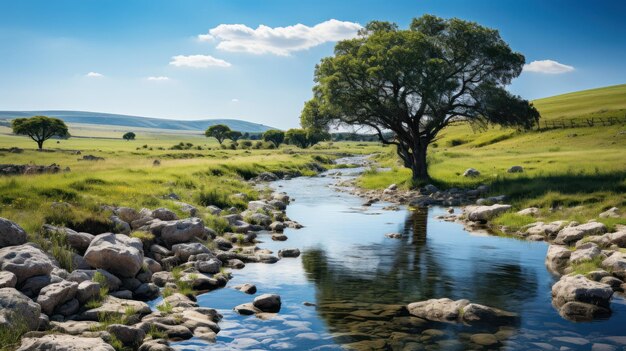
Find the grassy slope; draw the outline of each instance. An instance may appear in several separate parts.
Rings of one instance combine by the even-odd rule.
[[[615,113],[617,110],[623,112],[626,107],[626,84],[581,91],[540,99],[533,101],[534,105],[540,110],[543,118],[550,119],[565,117],[574,117],[597,114],[605,112],[612,111],[615,116],[624,116],[624,113]]]
[[[497,128],[482,132],[474,132],[468,125],[456,125],[445,129],[436,143],[429,151],[430,166],[429,171],[435,182],[445,186],[457,186],[466,187],[484,183],[493,184],[493,194],[505,193],[510,195],[516,209],[535,205],[542,208],[545,219],[559,219],[568,218],[583,221],[596,217],[603,210],[615,206],[626,212],[626,126],[620,125],[524,132]],[[578,111],[582,113],[619,113],[626,108],[626,84],[537,100],[536,105],[546,119],[575,116]],[[366,175],[360,179],[360,184],[367,188],[384,188],[393,182],[407,187],[411,185],[409,171],[398,166],[392,149],[381,162],[393,167],[392,171]],[[482,176],[475,178],[461,177],[462,172],[469,167],[477,168]],[[526,171],[521,174],[510,174],[505,171],[512,165],[522,165]],[[626,224],[626,220],[620,219],[606,222]],[[510,218],[524,223],[531,219]]]

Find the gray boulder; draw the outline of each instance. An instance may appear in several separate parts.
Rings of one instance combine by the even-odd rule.
[[[80,316],[81,319],[86,320],[98,321],[99,316],[103,314],[109,315],[117,317],[126,316],[127,318],[136,317],[140,318],[142,316],[151,313],[150,307],[144,302],[119,298],[108,295],[103,301],[100,307],[87,310],[83,312]],[[128,311],[133,311],[133,315],[128,315]]]
[[[521,166],[518,165],[510,167],[507,171],[509,173],[522,173],[524,170],[522,166]]]
[[[606,211],[599,214],[599,217],[602,218],[620,218],[621,216],[619,209],[620,208],[614,207],[612,207]]]
[[[82,282],[77,286],[76,297],[80,304],[84,304],[89,301],[99,297],[101,285],[99,283],[87,280]]]
[[[278,251],[278,256],[281,257],[299,257],[300,255],[300,250],[296,248],[289,248],[287,249],[283,249]]]
[[[257,289],[255,285],[247,283],[244,284],[235,286],[234,289],[238,290],[247,294],[255,294],[257,291]]]
[[[39,323],[39,318],[41,311],[40,305],[34,302],[29,298],[14,288],[0,288],[0,327],[12,328],[17,320],[21,320],[26,323],[29,330],[37,330]]]
[[[154,273],[162,271],[162,267],[160,263],[153,259],[148,257],[144,257],[144,265],[146,265],[150,271],[150,272]]]
[[[540,214],[540,210],[538,208],[534,207],[529,207],[531,208],[526,208],[517,212],[518,215],[522,215],[535,217],[539,215]]]
[[[570,260],[571,263],[579,263],[592,260],[601,254],[601,251],[597,244],[590,242],[581,245],[576,248],[576,250],[571,253]]]
[[[481,173],[477,170],[473,168],[469,168],[465,170],[463,174],[464,177],[476,177],[480,175]]]
[[[622,230],[617,232],[606,234],[605,234],[612,245],[613,244],[614,244],[620,247],[626,247],[626,230]]]
[[[122,220],[117,216],[112,216],[108,217],[111,221],[113,226],[113,230],[111,230],[115,233],[130,234],[131,230],[131,225],[128,223]]]
[[[177,244],[172,246],[172,250],[177,258],[182,262],[187,262],[190,256],[194,255],[203,254],[211,254],[211,250],[204,245],[200,243],[185,243],[181,244]]]
[[[112,324],[107,327],[107,331],[112,335],[113,335],[125,345],[130,346],[137,346],[141,345],[146,335],[145,331],[143,329],[132,326],[130,326],[119,324]]]
[[[164,221],[170,221],[177,220],[178,216],[172,211],[166,208],[159,208],[157,209],[152,211],[151,216],[151,217]]]
[[[605,308],[608,308],[610,300],[613,294],[613,290],[609,285],[593,281],[588,279],[582,275],[568,275],[562,277],[558,282],[553,285],[552,290],[553,304],[560,309],[568,302],[577,302]]]
[[[554,241],[555,243],[568,245],[577,241],[581,239],[586,236],[593,235],[597,235],[605,233],[608,230],[604,224],[597,222],[590,222],[583,224],[564,228],[558,233]]]
[[[38,297],[37,302],[41,307],[42,312],[48,315],[52,315],[56,307],[74,298],[76,294],[78,286],[78,283],[69,281],[62,281],[62,282],[51,284],[41,289]]]
[[[511,209],[511,205],[494,204],[490,206],[469,206],[465,209],[468,211],[467,218],[472,221],[479,221],[483,222],[488,221],[501,214],[505,213]]]
[[[0,271],[0,288],[12,288],[16,287],[17,279],[16,275],[11,272],[5,271]]]
[[[43,227],[43,230],[50,235],[56,232],[64,234],[67,239],[68,244],[74,249],[81,254],[85,252],[89,246],[94,237],[94,235],[87,233],[77,232],[69,228],[52,226],[52,225],[45,224]]]
[[[196,269],[202,273],[213,274],[219,273],[221,269],[222,265],[221,261],[215,258],[211,258],[211,259],[204,261],[195,261],[194,265]]]
[[[120,277],[133,277],[138,273],[142,266],[143,262],[143,244],[139,239],[120,234],[105,233],[96,236],[85,253],[84,257],[88,264],[95,268],[102,268]]]
[[[444,322],[457,322],[463,308],[469,304],[469,300],[461,300],[455,301],[448,298],[442,298],[440,299],[432,299],[424,301],[416,302],[409,304],[407,308],[410,314],[417,317],[433,321]]]
[[[196,217],[199,213],[198,209],[194,206],[190,204],[178,201],[174,203],[179,207],[181,211],[192,217]]]
[[[96,270],[74,270],[69,276],[66,280],[73,281],[80,283],[86,281],[92,281],[97,271],[106,278],[106,283],[109,290],[112,291],[118,290],[122,284],[122,282],[119,278],[114,275],[103,269],[98,269]]]
[[[524,228],[526,228],[525,233],[530,236],[531,235],[540,235],[549,237],[553,237],[565,226],[566,222],[564,221],[558,221],[549,223],[537,222],[529,225]]]
[[[255,298],[253,302],[253,306],[264,312],[276,313],[280,311],[281,305],[281,299],[279,295],[273,294],[264,294]]]
[[[121,220],[127,223],[132,223],[132,222],[141,218],[140,215],[135,209],[127,207],[118,207],[114,212]]]
[[[626,280],[626,253],[621,252],[617,251],[602,261],[602,267],[612,272],[616,276],[623,280]]]
[[[545,264],[550,271],[561,274],[563,270],[569,262],[572,252],[566,247],[559,245],[549,245],[545,260]]]
[[[274,207],[266,202],[264,201],[259,200],[255,201],[250,201],[248,204],[248,210],[255,212],[262,211],[266,211],[271,212],[274,208]]]
[[[407,306],[409,313],[414,316],[432,321],[442,322],[472,324],[506,325],[513,322],[518,318],[517,314],[498,309],[496,308],[470,302],[464,299],[455,301],[447,298],[441,298],[412,303]]]
[[[39,351],[43,350],[58,351],[116,351],[113,347],[105,342],[101,337],[88,337],[74,336],[62,334],[49,334],[33,338],[23,338],[21,345],[18,349],[18,351]]]
[[[493,325],[501,325],[508,324],[516,320],[518,316],[517,314],[495,308],[473,303],[470,303],[463,308],[462,321],[468,324],[483,323]]]
[[[174,349],[173,348],[169,346],[168,341],[164,339],[152,339],[146,341],[139,347],[138,351],[174,351]]]
[[[165,223],[160,232],[161,238],[168,247],[180,243],[185,243],[190,241],[195,237],[204,237],[204,225],[201,219],[197,218],[189,218],[189,219],[170,221]]]
[[[12,272],[16,275],[18,287],[27,279],[34,276],[50,274],[54,268],[59,266],[56,262],[35,244],[28,243],[23,245],[6,247],[0,249],[0,270]]]
[[[23,228],[21,228],[18,224],[11,221],[7,219],[0,217],[0,248],[11,246],[21,245],[27,242],[27,235]]]

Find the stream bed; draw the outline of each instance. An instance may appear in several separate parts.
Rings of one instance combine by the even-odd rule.
[[[275,252],[284,248],[299,248],[302,253],[299,258],[284,258],[274,264],[247,264],[243,270],[233,270],[234,277],[225,288],[197,296],[200,306],[215,308],[224,316],[216,344],[193,339],[173,344],[179,350],[339,350],[349,347],[362,350],[458,350],[477,349],[540,350],[623,350],[626,343],[626,306],[621,295],[613,298],[611,319],[585,323],[575,323],[564,320],[551,305],[551,287],[557,278],[550,274],[544,265],[547,243],[468,233],[461,224],[436,220],[435,216],[446,213],[444,208],[435,207],[420,211],[412,211],[401,207],[399,211],[385,210],[387,203],[377,203],[369,207],[362,207],[363,199],[337,189],[336,183],[358,175],[362,168],[348,168],[328,171],[322,176],[277,181],[269,184],[274,190],[286,192],[294,201],[287,207],[287,216],[305,226],[301,229],[286,229],[287,241],[273,242],[270,233],[260,233],[258,246]],[[412,302],[443,297],[468,300],[519,314],[519,322],[512,326],[475,328],[454,324],[430,322],[397,313],[401,305]],[[244,283],[256,284],[259,294],[274,293],[281,295],[282,309],[273,319],[265,320],[252,316],[240,316],[231,309],[237,305],[252,301],[255,295],[248,295],[231,288]],[[402,239],[385,238],[385,233],[402,232]],[[496,336],[497,343],[490,337],[475,337],[476,333]]]

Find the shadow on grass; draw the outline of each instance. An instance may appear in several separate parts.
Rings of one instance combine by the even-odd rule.
[[[553,175],[521,176],[513,178],[500,178],[491,183],[492,192],[502,193],[507,194],[511,199],[534,198],[544,195],[549,192],[557,192],[563,194],[589,194],[597,192],[626,193],[626,171],[597,174],[569,174]]]

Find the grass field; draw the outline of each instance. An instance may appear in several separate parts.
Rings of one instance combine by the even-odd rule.
[[[567,219],[586,221],[597,216],[601,212],[614,206],[624,209],[626,202],[626,124],[522,132],[509,129],[493,128],[486,131],[473,131],[468,125],[455,125],[445,129],[429,150],[429,171],[434,183],[441,186],[473,187],[479,184],[492,184],[492,194],[508,194],[516,210],[531,206],[540,207],[545,220]],[[588,113],[619,114],[626,106],[626,85],[611,87],[563,95],[539,100],[534,103],[546,119],[575,116],[577,112]],[[365,188],[382,189],[395,182],[405,189],[412,186],[410,171],[399,166],[392,148],[378,159],[381,163],[392,168],[390,172],[371,172],[360,178],[359,184]],[[471,167],[481,171],[481,176],[474,178],[462,177],[464,170]],[[508,168],[515,165],[524,166],[524,173],[512,174],[506,172]],[[626,223],[626,218],[614,220],[606,220],[607,224]],[[514,221],[523,222],[533,218],[520,219],[509,216],[509,224]]]
[[[51,152],[41,152],[34,150],[35,143],[22,136],[0,134],[0,149],[14,147],[25,148],[23,153],[0,152],[0,164],[29,164],[47,165],[55,163],[63,168],[70,167],[71,171],[55,174],[11,176],[0,177],[0,216],[16,221],[31,233],[36,232],[44,222],[51,222],[58,215],[50,205],[55,202],[66,202],[72,205],[70,213],[63,214],[65,222],[87,223],[90,218],[99,221],[106,221],[100,210],[101,206],[106,205],[155,208],[163,206],[178,210],[173,201],[164,199],[165,194],[176,193],[183,201],[202,208],[210,203],[224,206],[242,206],[241,201],[231,196],[236,193],[245,193],[254,199],[257,191],[244,181],[265,171],[313,174],[313,163],[329,166],[329,162],[339,154],[348,153],[370,153],[378,149],[377,145],[359,146],[355,143],[342,145],[341,149],[329,144],[311,149],[303,150],[287,146],[277,150],[258,149],[242,150],[222,150],[216,141],[201,137],[174,136],[157,134],[140,136],[138,140],[70,138],[59,142],[50,139],[44,146]],[[177,150],[168,149],[182,141],[191,143],[203,149]],[[103,157],[105,161],[83,161],[78,159],[87,154]],[[160,160],[160,166],[153,166],[153,160]],[[207,215],[206,219],[210,222],[215,219]],[[76,155],[77,149],[82,154]]]
[[[242,205],[230,195],[241,192],[256,196],[256,190],[244,181],[264,171],[296,171],[309,175],[313,162],[323,163],[338,155],[379,153],[378,161],[392,170],[385,172],[369,172],[359,179],[360,187],[382,189],[393,183],[405,188],[412,187],[409,171],[399,166],[394,150],[375,143],[326,143],[311,149],[303,150],[288,146],[275,150],[222,150],[216,141],[193,132],[178,133],[154,129],[136,130],[138,140],[126,141],[119,139],[127,128],[80,125],[70,125],[70,133],[76,137],[65,140],[48,140],[44,147],[54,152],[34,151],[35,143],[25,137],[12,135],[9,128],[0,127],[0,149],[18,147],[26,149],[23,153],[0,152],[0,163],[32,164],[47,165],[54,163],[71,168],[71,172],[49,175],[0,177],[0,216],[15,220],[31,232],[36,232],[45,221],[62,221],[51,207],[52,202],[64,201],[73,205],[73,210],[66,214],[64,220],[82,223],[93,217],[105,221],[99,207],[105,205],[125,205],[137,208],[166,206],[176,209],[175,203],[162,197],[172,192],[180,196],[181,200],[201,207],[211,199],[225,206]],[[541,207],[544,219],[571,219],[585,221],[614,206],[624,209],[626,202],[626,125],[584,127],[524,132],[496,128],[481,132],[473,131],[468,125],[454,125],[444,130],[429,150],[430,172],[434,183],[440,186],[474,187],[479,184],[491,184],[493,194],[508,194],[515,209],[533,206]],[[626,84],[538,100],[536,105],[547,118],[573,116],[576,112],[609,114],[626,108]],[[531,220],[510,214],[500,219],[505,224],[521,224]],[[460,176],[469,167],[477,168],[482,175],[473,179]],[[87,154],[104,157],[105,161],[94,162],[77,160]],[[513,165],[522,165],[526,171],[520,174],[510,174],[505,171]],[[171,147],[182,142],[193,144],[186,150],[172,150]],[[623,219],[610,220],[608,224],[626,223]],[[161,167],[152,166],[155,159],[161,160]],[[205,215],[208,222],[218,220]],[[73,154],[77,149],[82,155]]]

